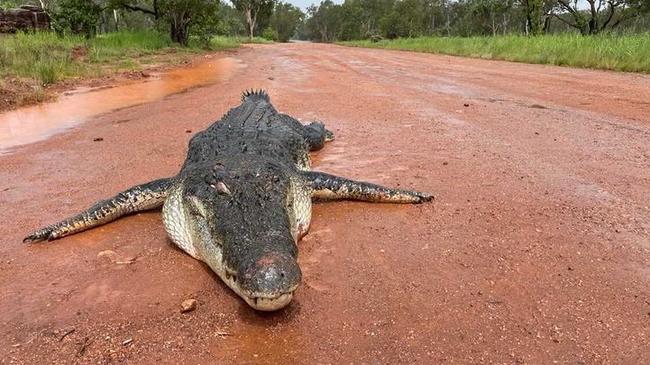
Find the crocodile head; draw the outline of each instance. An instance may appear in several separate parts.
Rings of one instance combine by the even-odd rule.
[[[233,290],[256,310],[269,311],[281,309],[290,303],[301,279],[301,272],[297,262],[297,249],[294,237],[291,232],[287,207],[287,185],[277,171],[249,166],[239,172],[227,171],[221,164],[206,171],[200,170],[187,176],[177,185],[167,198],[163,210],[163,218],[166,229],[174,242],[187,253],[204,262]]]

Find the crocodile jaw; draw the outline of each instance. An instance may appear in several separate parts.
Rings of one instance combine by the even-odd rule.
[[[235,276],[229,274],[227,269],[223,263],[222,256],[222,251],[216,245],[210,254],[200,260],[204,262],[220,277],[222,281],[243,299],[245,300],[248,305],[257,310],[262,311],[275,311],[284,308],[292,301],[294,292],[297,288],[297,286],[290,291],[276,296],[257,296],[242,289],[237,281]]]
[[[275,311],[281,309],[285,307],[292,301],[293,297],[293,292],[285,293],[275,298],[262,298],[264,297],[256,298],[242,297],[250,306],[257,310],[262,311]]]
[[[228,270],[224,263],[222,250],[219,245],[208,243],[210,239],[206,232],[198,232],[191,227],[190,214],[183,203],[182,192],[182,187],[177,187],[172,190],[166,200],[162,210],[163,223],[168,234],[174,243],[189,255],[205,263],[220,277],[222,281],[243,299],[254,309],[262,311],[275,311],[285,307],[293,300],[293,293],[297,289],[297,285],[289,291],[275,296],[259,295],[243,290],[232,274],[228,274],[234,270]]]

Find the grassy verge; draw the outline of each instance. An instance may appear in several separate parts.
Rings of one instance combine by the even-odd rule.
[[[60,37],[50,31],[32,34],[21,33],[14,36],[0,38],[0,76],[16,76],[38,80],[41,84],[46,85],[69,78],[78,77],[98,77],[105,73],[118,70],[134,70],[148,64],[147,56],[162,54],[175,54],[175,57],[167,57],[172,62],[205,50],[196,47],[182,48],[174,45],[168,36],[153,32],[121,32],[104,34],[90,40],[73,36]],[[241,40],[233,38],[219,37],[210,42],[211,49],[218,50],[239,47]],[[137,62],[144,58],[143,64]]]
[[[269,44],[273,43],[273,42],[260,37],[253,37],[253,39],[249,39],[248,37],[234,37],[218,36],[214,36],[210,41],[210,49],[215,50],[220,50],[234,48],[238,47],[242,44],[248,43],[261,44]]]
[[[137,71],[155,66],[178,64],[196,54],[212,50],[221,50],[239,47],[243,39],[227,37],[216,37],[210,41],[208,49],[193,46],[183,48],[173,44],[167,35],[151,31],[122,32],[103,34],[89,40],[74,36],[60,37],[51,32],[29,33],[20,33],[14,36],[0,36],[0,110],[38,102],[48,98],[42,87],[70,79],[90,79],[125,71]]]
[[[430,37],[410,38],[372,42],[368,40],[361,41],[339,42],[343,45],[360,47],[404,50],[443,54],[531,63],[636,72],[650,73],[650,33],[643,34],[616,36],[597,36],[585,37],[577,35],[554,35],[534,37],[517,36],[475,37],[464,38],[458,37]]]

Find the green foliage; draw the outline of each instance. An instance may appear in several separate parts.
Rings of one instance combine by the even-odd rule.
[[[221,50],[235,48],[239,47],[242,42],[238,39],[233,37],[215,36],[210,41],[210,49],[215,50]]]
[[[277,31],[271,27],[267,27],[262,33],[261,37],[269,41],[276,41],[279,39],[279,35]]]
[[[62,34],[70,32],[73,34],[83,34],[86,38],[90,38],[96,34],[96,26],[99,20],[101,9],[100,5],[93,0],[59,0],[57,10],[52,15],[53,24],[58,33]]]
[[[564,11],[566,15],[558,18],[566,24],[578,30],[582,35],[593,34],[597,34],[603,31],[613,29],[617,27],[621,24],[632,19],[640,17],[642,13],[648,11],[648,0],[590,0],[590,6],[587,10],[583,10],[578,3],[567,0],[556,0],[556,8],[560,11]]]
[[[23,2],[18,0],[0,0],[0,9],[6,9],[15,8],[23,4]]]
[[[219,35],[231,36],[229,37],[245,35],[246,33],[246,27],[243,15],[233,7],[227,4],[221,3],[217,12],[218,19],[216,33]]]
[[[324,0],[319,4],[309,8],[308,17],[299,32],[300,38],[326,42],[338,40],[366,39],[379,36],[391,39],[403,37],[414,37],[431,35],[462,36],[472,36],[516,34],[537,35],[547,33],[572,33],[578,28],[585,34],[593,34],[603,30],[614,30],[626,27],[648,31],[650,27],[650,0],[592,0],[596,6],[593,11],[584,7],[585,1],[578,0],[576,9],[574,0],[344,0],[342,4],[336,4],[329,0]],[[593,28],[599,31],[588,31]]]
[[[127,57],[135,58],[143,55],[152,54],[162,49],[173,47],[173,43],[168,34],[163,34],[153,31],[137,31],[133,32],[127,31],[119,31],[100,35],[87,44],[89,59],[92,62],[106,62],[117,59]]]
[[[304,13],[299,8],[288,3],[278,2],[275,6],[273,13],[270,19],[270,28],[276,33],[273,39],[274,40],[282,42],[287,42],[295,33],[299,25],[303,21]],[[264,39],[268,37],[263,35]]]
[[[61,37],[51,32],[19,33],[14,36],[0,37],[0,77],[11,75],[36,79],[43,84],[50,84],[67,78],[78,77],[95,77],[101,75],[106,65],[132,69],[138,68],[137,58],[143,56],[152,55],[170,48],[174,45],[169,35],[151,31],[144,31],[134,32],[122,31],[114,33],[102,34],[89,40],[77,35],[68,35]],[[224,49],[238,47],[241,41],[235,38],[215,37],[210,42],[210,49]],[[174,52],[191,52],[177,47]]]
[[[307,19],[306,26],[312,39],[321,41],[322,42],[330,42],[338,39],[338,32],[342,25],[342,15],[343,13],[341,5],[334,4],[331,0],[326,0],[321,2],[319,6],[312,5],[308,9],[309,18]]]
[[[381,48],[447,54],[489,59],[497,59],[510,61],[613,70],[650,73],[650,33],[643,34],[619,36],[605,35],[585,37],[573,34],[539,36],[535,37],[518,36],[480,37],[426,37],[380,41],[374,43],[370,41],[341,42],[345,45],[373,48]]]
[[[380,18],[379,22],[382,33],[386,38],[409,37],[417,36],[425,34],[425,21],[424,2],[419,0],[404,0],[395,3],[392,10],[387,14]]]
[[[32,34],[19,33],[12,37],[6,37],[0,38],[0,77],[10,74],[37,79],[43,84],[49,84],[73,75],[79,70],[76,63],[72,61],[72,50],[75,46],[85,44],[85,38],[78,36],[59,37],[55,34],[48,32],[41,32]]]
[[[167,0],[160,1],[158,5],[162,13],[169,22],[171,30],[170,34],[173,41],[178,43],[184,46],[188,46],[190,27],[194,27],[197,32],[197,36],[206,44],[214,34],[213,29],[216,29],[216,12],[218,8],[219,0]]]
[[[217,14],[220,4],[220,0],[110,0],[110,7],[117,9],[122,9],[130,11],[137,12],[151,16],[157,21],[164,19],[169,26],[170,36],[173,41],[185,46],[189,44],[191,27],[193,28],[194,34],[200,44],[206,47],[209,46],[210,40],[216,33],[218,19]]]
[[[252,39],[258,27],[265,28],[273,11],[274,4],[274,0],[231,0],[235,8],[242,13],[246,22],[248,35]]]

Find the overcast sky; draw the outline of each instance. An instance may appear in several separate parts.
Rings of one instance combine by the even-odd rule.
[[[319,4],[320,2],[321,1],[309,0],[284,0],[299,7],[304,11],[308,8],[307,7],[313,4]],[[342,3],[342,1],[336,0],[334,0],[334,3]]]

